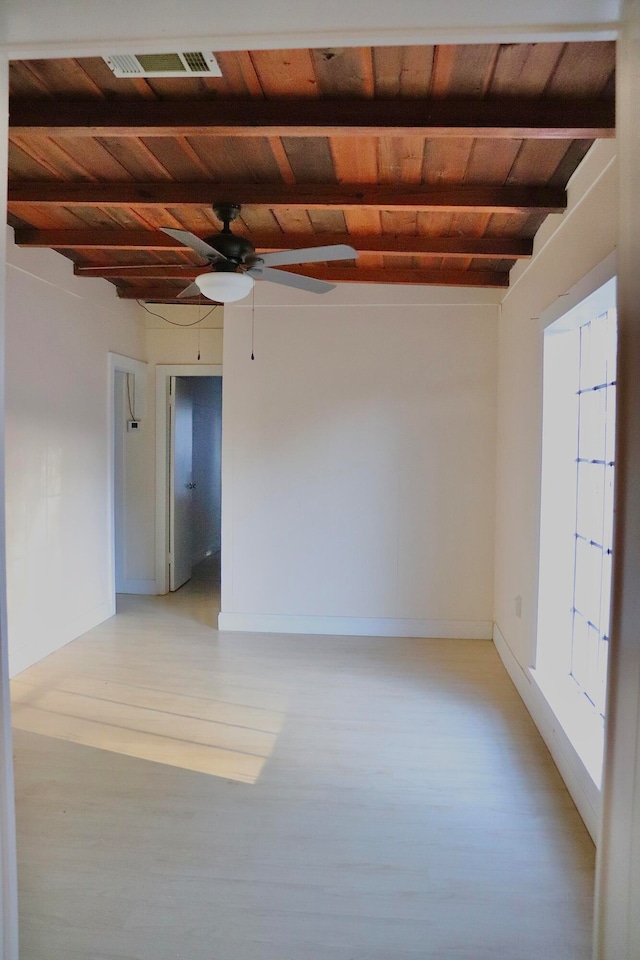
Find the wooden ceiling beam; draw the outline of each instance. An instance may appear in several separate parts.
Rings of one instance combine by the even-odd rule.
[[[306,266],[304,267],[288,267],[287,271],[312,277],[334,283],[373,283],[452,286],[469,286],[502,288],[508,286],[509,276],[507,272],[484,270],[420,269],[344,267],[329,266],[325,267]],[[127,299],[176,299],[181,288],[164,286],[157,282],[152,285],[118,286],[118,296]]]
[[[272,100],[250,99],[206,99],[151,101],[133,100],[69,100],[15,99],[10,104],[10,134],[58,137],[146,137],[202,136],[265,137],[416,136],[429,137],[584,139],[615,136],[615,106],[611,98],[539,99],[514,97],[491,99],[348,99],[344,98]]]
[[[91,266],[81,265],[74,265],[74,275],[82,277],[111,279],[115,281],[120,280],[127,282],[135,280],[173,280],[180,279],[187,282],[208,271],[208,266],[189,265],[184,263],[172,264],[156,264],[102,265]],[[293,272],[308,273],[321,268],[316,265],[319,261],[311,264],[289,266],[284,268]],[[367,270],[371,268],[361,265],[358,270]],[[334,266],[333,271],[343,267]]]
[[[357,236],[347,233],[308,234],[252,234],[251,238],[258,253],[314,247],[320,244],[349,244],[362,254],[413,256],[427,255],[449,257],[498,258],[520,259],[532,256],[533,241],[527,238],[461,237],[435,237],[403,235]],[[185,252],[185,246],[161,232],[99,230],[95,231],[47,230],[17,230],[16,235],[17,246],[63,249],[142,250],[171,250]],[[117,275],[119,270],[127,271],[128,267],[83,265],[76,268],[77,275]],[[146,270],[169,270],[174,268],[164,263],[140,268]],[[175,266],[183,272],[189,266],[183,263]],[[92,239],[94,233],[105,236]],[[131,241],[128,234],[136,234]]]
[[[375,210],[410,211],[454,210],[458,212],[539,213],[562,212],[566,207],[566,192],[563,188],[542,186],[405,185],[327,184],[305,184],[221,183],[209,182],[189,183],[164,181],[145,183],[140,182],[14,181],[8,185],[9,209],[20,216],[25,205],[34,204],[41,206],[128,207],[132,205],[141,207],[193,205],[208,206],[215,201],[229,200],[247,206],[271,209],[286,208],[360,210],[364,207]]]
[[[159,231],[128,229],[108,228],[61,229],[15,228],[15,245],[31,248],[78,249],[133,250],[186,250],[185,246],[170,236]]]

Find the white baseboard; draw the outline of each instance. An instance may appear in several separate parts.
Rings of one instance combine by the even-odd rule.
[[[116,593],[121,594],[156,595],[156,579],[125,579],[118,587]]]
[[[601,794],[563,729],[551,707],[538,686],[517,661],[499,628],[497,623],[494,627],[493,640],[499,655],[508,673],[549,750],[573,800],[593,840],[597,843],[599,829],[601,805]]]
[[[218,620],[218,629],[227,631],[362,636],[402,637],[488,640],[492,639],[492,623],[488,621],[403,619],[399,618],[370,618],[292,615],[246,614],[221,611]]]
[[[22,643],[19,637],[12,637],[11,623],[9,623],[10,671],[11,678],[48,656],[101,623],[113,615],[112,604],[110,600],[105,602],[70,621],[61,628],[49,627],[45,630],[39,631],[40,644]]]

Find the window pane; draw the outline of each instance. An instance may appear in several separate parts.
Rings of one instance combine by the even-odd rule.
[[[574,619],[574,627],[571,666],[571,674],[582,689],[588,681],[588,627],[586,619],[576,612]]]
[[[578,456],[583,459],[594,460],[605,460],[606,454],[606,429],[607,425],[606,412],[606,397],[608,391],[601,389],[580,393],[580,411]]]
[[[602,464],[578,463],[577,521],[577,533],[589,540],[592,539],[602,545],[604,536],[605,472],[606,468]]]
[[[611,549],[612,541],[615,426],[616,317],[613,309],[580,328],[578,459],[576,474],[576,524],[572,653],[572,675],[583,691],[600,712],[604,713],[607,666],[611,576]]]

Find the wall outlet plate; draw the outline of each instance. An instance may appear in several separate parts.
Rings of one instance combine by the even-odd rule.
[[[139,432],[140,428],[140,421],[134,420],[129,420],[127,423],[127,432]]]

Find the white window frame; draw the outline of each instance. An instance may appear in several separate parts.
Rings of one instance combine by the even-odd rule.
[[[543,695],[564,732],[572,751],[571,765],[581,770],[583,782],[587,781],[594,806],[598,802],[601,781],[604,729],[602,716],[586,698],[571,676],[572,603],[566,604],[564,598],[573,596],[573,540],[562,539],[571,564],[567,567],[565,555],[559,565],[556,561],[561,538],[555,535],[545,515],[558,476],[550,469],[549,452],[543,443],[540,560],[538,598],[538,631],[535,666],[529,671],[532,679]],[[616,257],[614,252],[540,316],[547,337],[577,329],[615,304]],[[559,630],[565,636],[559,657],[557,647]],[[574,517],[566,518],[574,534]],[[567,582],[559,586],[557,582],[564,574]],[[547,417],[553,415],[554,410],[546,410]],[[571,482],[568,474],[562,482]],[[575,487],[575,470],[572,481]]]

